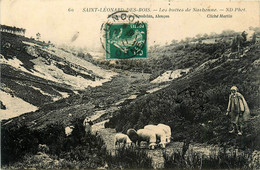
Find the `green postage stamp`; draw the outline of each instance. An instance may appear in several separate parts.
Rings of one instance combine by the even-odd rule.
[[[106,59],[118,59],[139,58],[147,58],[147,24],[145,23],[136,22],[132,23],[120,23],[112,24],[106,23],[105,28],[106,32],[105,35],[106,55]]]

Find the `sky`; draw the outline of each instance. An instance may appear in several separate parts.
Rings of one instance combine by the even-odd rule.
[[[148,46],[156,44],[161,44],[169,43],[174,39],[180,40],[186,37],[193,37],[198,34],[210,33],[212,32],[221,33],[223,30],[230,29],[237,31],[242,31],[251,26],[259,28],[260,18],[259,12],[260,6],[260,1],[241,2],[217,1],[219,2],[197,1],[184,1],[184,2],[168,0],[159,1],[159,0],[133,1],[127,0],[108,0],[104,1],[98,0],[93,1],[87,0],[78,0],[74,1],[64,0],[1,0],[1,24],[12,26],[21,27],[26,29],[26,36],[30,37],[34,37],[38,31],[41,35],[42,40],[49,41],[59,44],[63,43],[74,46],[85,47],[94,51],[99,51],[102,47],[100,40],[101,35],[100,31],[101,25],[107,21],[107,16],[113,12],[82,12],[83,8],[150,8],[151,12],[133,12],[138,15],[147,14],[154,16],[158,14],[163,15],[170,15],[167,19],[157,18],[152,19],[146,18],[140,20],[147,22],[148,28],[147,36],[148,38]],[[160,8],[169,10],[169,8],[175,9],[177,8],[181,9],[192,8],[224,9],[224,11],[210,12],[159,12]],[[207,14],[230,14],[233,18],[208,18]],[[242,12],[234,12],[235,8],[246,9]],[[233,12],[225,12],[226,8],[233,8]],[[69,7],[74,9],[74,12],[68,12]]]

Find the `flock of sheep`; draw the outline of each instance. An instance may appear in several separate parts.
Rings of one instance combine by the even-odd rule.
[[[156,146],[160,146],[161,148],[165,148],[166,146],[166,144],[170,143],[171,135],[171,128],[167,125],[163,124],[160,124],[156,125],[147,125],[142,129],[137,130],[137,131],[134,129],[129,129],[127,130],[127,134],[119,133],[118,132],[115,136],[115,146],[120,146],[120,144],[123,144],[123,146],[132,146],[133,144],[140,147],[141,146],[141,142],[145,142],[148,144],[148,148],[151,149],[155,149]]]
[[[120,147],[120,145],[125,147],[134,146],[141,146],[141,142],[145,142],[148,144],[148,148],[150,149],[154,149],[158,146],[162,148],[165,148],[168,143],[170,143],[171,135],[171,130],[170,126],[163,124],[160,124],[156,125],[147,125],[142,129],[137,130],[133,129],[128,129],[126,134],[121,133],[117,133],[115,136],[115,145],[116,147]],[[88,117],[84,120],[83,124],[86,133],[92,133],[92,123]],[[65,128],[65,132],[66,136],[70,136],[74,128],[74,126],[69,126]]]

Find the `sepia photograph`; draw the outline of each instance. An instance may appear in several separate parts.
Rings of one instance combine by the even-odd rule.
[[[67,0],[1,0],[0,5],[0,78],[1,170],[14,169],[141,169],[206,170],[213,169],[256,170],[260,169],[260,1],[219,0],[215,1],[193,0]]]

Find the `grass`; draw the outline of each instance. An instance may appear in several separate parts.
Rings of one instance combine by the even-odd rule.
[[[234,151],[230,152],[232,153],[227,153],[225,149],[219,151],[218,154],[212,154],[208,156],[193,152],[192,150],[188,152],[184,155],[180,152],[176,152],[171,155],[166,155],[168,154],[164,153],[163,156],[165,160],[165,168],[168,169],[221,169],[251,169],[253,165],[250,165],[251,154],[246,154],[244,153],[238,154]]]
[[[149,157],[148,157],[146,152],[138,148],[134,147],[130,148],[126,148],[122,147],[117,150],[114,156],[111,156],[111,155],[107,157],[108,166],[113,169],[115,169],[119,167],[122,168],[130,169],[135,169],[152,168],[152,159]]]

